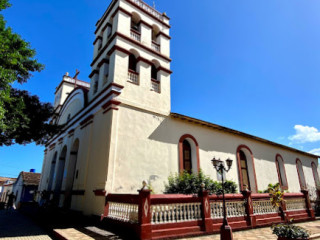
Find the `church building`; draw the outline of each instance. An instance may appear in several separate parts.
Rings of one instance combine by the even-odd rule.
[[[249,189],[254,193],[266,189],[269,183],[279,182],[284,190],[294,193],[309,187],[320,187],[318,171],[318,156],[238,131],[180,114],[171,112],[170,30],[169,17],[140,0],[112,0],[106,11],[96,24],[92,68],[89,83],[65,74],[61,82],[56,89],[54,106],[56,110],[56,114],[52,122],[65,125],[63,131],[48,142],[46,146],[39,191],[49,191],[56,205],[89,214],[99,215],[103,212],[107,193],[136,193],[144,179],[152,186],[155,193],[162,193],[169,175],[183,171],[194,172],[201,170],[215,180],[219,180],[211,162],[213,157],[224,162],[229,158],[234,161],[231,170],[226,174],[226,178],[238,183],[238,191]]]

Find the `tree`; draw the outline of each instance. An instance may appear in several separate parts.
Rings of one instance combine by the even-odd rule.
[[[30,48],[30,44],[22,39],[18,34],[14,33],[11,28],[6,26],[6,23],[2,14],[0,14],[0,131],[0,146],[5,145],[10,145],[15,143],[22,144],[30,143],[34,141],[41,145],[48,137],[53,135],[59,129],[48,122],[54,111],[50,103],[41,103],[38,97],[30,95],[28,92],[12,88],[13,82],[24,83],[32,76],[31,72],[40,72],[45,67],[34,58],[36,54],[35,50]],[[0,0],[0,12],[10,6],[9,0]]]

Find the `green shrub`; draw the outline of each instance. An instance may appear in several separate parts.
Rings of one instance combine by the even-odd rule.
[[[206,188],[211,194],[215,194],[219,195],[222,194],[222,182],[213,181],[210,177],[206,176],[201,170],[197,174],[191,173],[191,174],[185,171],[181,174],[177,174],[172,175],[172,173],[168,178],[168,184],[165,184],[165,194],[196,194],[199,192],[201,184],[204,183]],[[231,181],[225,181],[224,185],[225,189],[225,193],[237,193],[237,186],[235,182]]]
[[[284,237],[292,239],[308,239],[309,235],[308,231],[302,227],[296,226],[290,223],[280,223],[282,224],[273,225],[272,228],[273,234],[277,235],[279,237]]]

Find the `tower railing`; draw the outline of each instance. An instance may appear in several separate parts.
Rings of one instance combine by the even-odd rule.
[[[156,52],[160,52],[160,45],[157,43],[153,41],[152,40],[152,45],[151,45],[153,50],[158,51]]]
[[[143,9],[157,18],[162,21],[163,21],[163,15],[152,7],[147,4],[141,0],[128,0],[134,3]]]
[[[151,79],[151,90],[156,92],[159,93],[160,93],[160,81],[159,81],[155,79]]]
[[[139,85],[139,75],[138,73],[134,71],[129,69],[128,72],[128,82],[129,82]]]
[[[135,40],[139,42],[141,42],[141,34],[135,30],[133,29],[131,29],[130,33],[130,37]]]

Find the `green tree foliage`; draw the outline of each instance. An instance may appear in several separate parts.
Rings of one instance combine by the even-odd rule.
[[[204,183],[205,185],[205,189],[209,190],[210,194],[215,194],[219,195],[222,194],[222,182],[213,181],[210,177],[207,176],[200,170],[198,174],[191,173],[190,174],[186,171],[181,174],[176,174],[172,175],[172,173],[168,178],[168,182],[165,186],[165,194],[195,194],[199,192],[201,184]],[[225,181],[224,185],[225,189],[225,193],[237,193],[237,184],[232,181]]]
[[[58,129],[55,125],[52,125],[47,122],[52,115],[53,109],[52,105],[48,103],[41,103],[38,97],[34,95],[30,95],[27,91],[23,91],[15,89],[11,89],[10,94],[10,101],[5,102],[6,113],[3,120],[6,125],[8,126],[5,131],[1,133],[0,138],[0,145],[6,145],[8,146],[14,143],[22,144],[26,144],[31,142],[35,142],[38,144],[43,144],[50,138],[55,134]]]
[[[22,39],[19,35],[13,32],[11,28],[6,26],[6,23],[2,14],[0,14],[0,131],[0,145],[10,145],[14,143],[24,144],[34,141],[38,143],[43,143],[47,137],[53,133],[54,126],[49,126],[47,122],[53,113],[52,105],[45,103],[41,103],[37,96],[32,96],[27,92],[11,88],[14,82],[24,83],[32,76],[31,73],[37,71],[39,72],[45,67],[34,59],[36,54],[35,50],[30,48],[30,44]],[[0,0],[0,12],[10,6],[8,0]]]

